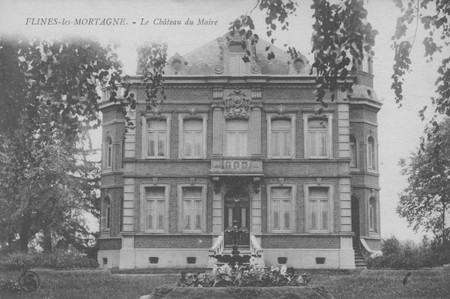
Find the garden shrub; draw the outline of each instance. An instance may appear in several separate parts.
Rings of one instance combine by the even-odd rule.
[[[96,260],[90,258],[76,250],[57,250],[51,253],[31,253],[27,254],[23,253],[12,253],[0,258],[0,269],[7,270],[20,270],[23,264],[29,268],[42,268],[59,270],[68,269],[76,269],[97,268],[98,264]]]
[[[430,242],[425,238],[421,245],[406,244],[402,244],[394,237],[382,241],[382,251],[383,255],[371,258],[367,261],[368,268],[379,269],[417,269],[427,267],[442,266],[442,265],[450,262],[450,248],[436,243],[437,242]]]
[[[212,274],[200,273],[183,273],[177,286],[186,287],[230,287],[234,286],[243,287],[263,287],[286,286],[293,286],[308,285],[311,279],[305,274],[296,273],[295,268],[288,268],[285,264],[281,268],[275,267],[268,269],[260,267],[257,259],[252,258],[249,265],[236,265],[232,267],[227,264],[225,264],[219,267],[214,264]]]

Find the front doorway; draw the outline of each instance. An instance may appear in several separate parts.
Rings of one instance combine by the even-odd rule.
[[[248,194],[245,190],[240,188],[230,190],[225,194],[224,201],[224,230],[229,231],[233,230],[233,221],[236,221],[237,226],[238,230],[242,232],[239,239],[239,246],[240,248],[249,246],[249,242],[250,214],[250,198]],[[229,234],[225,233],[225,247],[232,247],[234,242],[233,237]]]
[[[352,196],[351,201],[351,207],[352,227],[352,232],[354,233],[353,242],[353,247],[359,249],[360,237],[360,221],[359,204],[359,200],[356,196]]]

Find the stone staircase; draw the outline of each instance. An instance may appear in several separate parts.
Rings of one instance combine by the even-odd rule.
[[[357,269],[360,269],[368,267],[365,259],[361,253],[360,249],[355,247],[354,246],[355,260],[355,265]]]

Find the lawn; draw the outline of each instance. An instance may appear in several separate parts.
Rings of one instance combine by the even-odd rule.
[[[402,285],[402,279],[408,271],[392,270],[365,270],[361,272],[349,271],[322,271],[304,270],[312,279],[312,284],[323,286],[337,298],[450,298],[450,267],[433,269],[413,271],[406,285]],[[142,295],[150,293],[158,285],[177,282],[180,276],[172,274],[147,275],[143,274],[129,275],[110,275],[106,272],[84,271],[37,271],[41,278],[41,288],[36,292],[29,294],[0,294],[0,298],[138,298]],[[0,278],[7,279],[14,279],[18,276],[18,272],[0,273]]]

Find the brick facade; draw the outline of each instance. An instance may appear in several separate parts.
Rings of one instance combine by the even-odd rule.
[[[377,111],[381,108],[372,89],[371,74],[359,73],[367,82],[350,95],[340,92],[336,100],[320,113],[316,113],[317,104],[314,100],[313,78],[304,73],[298,75],[242,74],[235,76],[208,76],[168,75],[165,82],[167,99],[160,107],[160,115],[145,111],[145,95],[136,78],[132,90],[138,101],[137,110],[129,113],[137,127],[126,132],[123,117],[106,99],[101,106],[103,114],[103,142],[111,137],[113,145],[111,169],[102,164],[102,197],[111,197],[111,212],[108,216],[106,203],[102,201],[101,250],[119,250],[119,267],[144,267],[128,257],[139,249],[140,258],[145,259],[145,251],[155,257],[155,248],[170,248],[178,254],[194,255],[204,262],[203,250],[210,248],[233,218],[249,230],[248,234],[255,237],[261,247],[269,249],[266,264],[275,263],[273,259],[285,249],[296,250],[308,260],[315,252],[307,250],[331,250],[328,267],[354,267],[350,238],[371,238],[367,243],[377,251],[379,242],[379,191],[378,166],[368,169],[368,137],[373,138],[377,147]],[[205,125],[206,131],[196,130],[207,140],[202,158],[190,159],[182,156],[187,147],[183,143],[185,133],[180,120],[198,120]],[[273,145],[269,123],[278,120],[289,120],[289,132],[295,132],[288,142],[293,142],[292,157],[279,159],[270,155]],[[154,158],[148,158],[148,147],[154,146],[147,130],[152,118],[161,122],[169,136],[159,137],[155,150],[167,152]],[[201,212],[184,205],[183,190],[202,190],[204,198],[197,199]],[[289,198],[282,201],[292,205],[292,209],[274,205],[271,188],[291,193]],[[310,119],[317,119],[322,140],[310,141],[304,133],[309,132]],[[241,136],[236,149],[248,148],[245,156],[227,157],[233,136]],[[158,211],[147,202],[152,190],[166,190]],[[305,196],[315,190],[328,195],[317,206]],[[356,137],[356,167],[350,167],[351,156],[349,135]],[[326,157],[310,158],[312,147],[327,151]],[[231,120],[236,119],[241,131],[227,132]],[[369,218],[369,198],[376,198],[376,209]],[[357,198],[359,206],[356,214],[350,198]],[[357,215],[360,227],[354,228],[352,215]],[[236,193],[246,199],[235,197],[235,204],[227,198]],[[102,159],[106,161],[108,153],[104,143]],[[183,73],[194,72],[196,63]],[[195,223],[195,233],[186,232]],[[284,225],[285,231],[278,231],[278,225]],[[109,216],[110,228],[104,229]],[[279,146],[286,151],[288,143]],[[160,230],[156,231],[153,225],[158,225]],[[196,141],[200,150],[200,138]],[[116,240],[122,240],[120,247]]]

